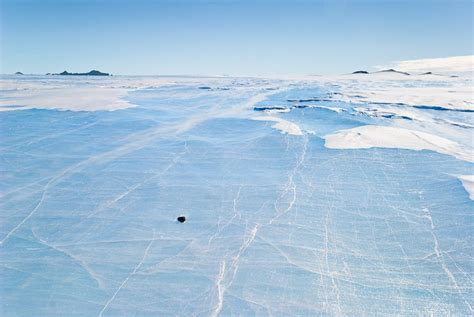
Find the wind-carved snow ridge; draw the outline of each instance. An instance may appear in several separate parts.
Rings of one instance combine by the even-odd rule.
[[[283,133],[284,133],[297,136],[303,135],[303,133],[298,125],[294,123],[275,116],[261,116],[257,117],[253,117],[252,120],[265,121],[276,122],[276,124],[273,124],[272,127],[279,130]]]
[[[338,131],[336,134],[330,134],[325,136],[325,146],[329,148],[338,149],[357,149],[377,147],[386,148],[397,148],[415,150],[429,150],[444,154],[450,155],[464,161],[474,162],[474,151],[465,149],[455,142],[437,136],[422,132],[394,127],[378,126],[368,125],[351,129]]]
[[[469,195],[470,200],[474,200],[474,175],[459,175],[458,178],[462,183],[466,191]]]

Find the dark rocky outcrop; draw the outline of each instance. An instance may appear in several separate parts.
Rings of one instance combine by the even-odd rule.
[[[184,223],[186,221],[186,217],[184,216],[179,216],[178,218],[177,216],[177,221],[181,223]]]
[[[383,70],[376,72],[379,73],[396,73],[406,75],[410,75],[409,73],[395,70],[396,69],[385,69],[387,70]]]
[[[369,74],[369,72],[367,71],[359,70],[360,71],[355,71],[351,74]]]
[[[69,73],[68,71],[64,71],[60,73],[53,75],[58,75],[77,76],[110,76],[110,74],[108,73],[104,73],[97,70],[91,70],[90,72],[86,73]]]
[[[16,72],[15,75],[23,75],[23,73],[21,72]]]

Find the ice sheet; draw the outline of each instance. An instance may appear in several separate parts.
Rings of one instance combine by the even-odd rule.
[[[353,102],[343,97],[348,89],[418,87],[452,86],[453,92],[469,84],[465,79],[398,79],[385,81],[337,78],[218,78],[168,77],[60,78],[53,76],[3,77],[0,101],[10,109],[0,113],[0,277],[0,316],[159,316],[426,315],[472,315],[474,204],[465,189],[474,168],[468,155],[472,149],[472,113],[369,103],[355,96]],[[123,91],[127,94],[101,96],[101,103],[92,97],[80,112],[76,102],[61,96],[78,90]],[[343,145],[357,148],[326,148],[326,135],[351,136],[354,140]],[[51,96],[50,104],[62,104],[53,111],[32,96]],[[107,112],[109,99],[127,103],[126,107]],[[267,113],[257,110],[276,106],[288,111]],[[181,224],[176,218],[185,215],[187,220]],[[426,106],[440,106],[436,100]],[[21,109],[19,100],[28,100]]]

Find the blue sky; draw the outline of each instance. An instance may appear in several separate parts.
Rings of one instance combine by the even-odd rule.
[[[473,54],[473,1],[416,1],[386,1],[382,0],[350,1],[317,1],[223,0],[219,1],[189,0],[160,1],[130,0],[1,0],[1,73],[8,73],[19,71],[30,73],[59,72],[65,70],[78,72],[96,69],[116,74],[145,75],[172,74],[228,74],[232,75],[325,74],[344,73],[379,65],[388,65],[391,61]]]

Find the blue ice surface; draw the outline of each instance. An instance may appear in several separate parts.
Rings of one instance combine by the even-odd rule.
[[[473,204],[455,175],[471,172],[473,165],[435,152],[392,149],[335,150],[325,148],[321,136],[342,129],[373,123],[377,119],[353,115],[350,104],[324,104],[348,109],[340,113],[318,108],[300,108],[278,115],[314,132],[298,136],[285,135],[272,128],[270,123],[227,114],[227,109],[247,101],[256,90],[234,92],[244,84],[237,81],[227,90],[204,90],[192,85],[143,89],[128,96],[138,107],[110,112],[79,112],[36,109],[0,112],[1,136],[0,316],[132,316],[375,315],[471,315],[473,304]],[[324,87],[304,86],[277,92],[260,104],[287,104],[286,99],[324,96],[327,92]],[[182,214],[188,218],[182,225],[175,220]]]

